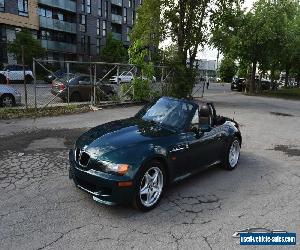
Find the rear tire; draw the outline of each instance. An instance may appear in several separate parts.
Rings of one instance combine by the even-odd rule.
[[[133,205],[140,210],[144,212],[150,211],[156,207],[159,203],[163,195],[166,184],[166,177],[167,179],[166,173],[164,167],[162,163],[156,160],[147,163],[138,174],[136,179],[135,190],[135,194],[133,202]]]
[[[26,84],[32,84],[33,82],[33,77],[31,75],[27,75],[26,74],[25,79]]]
[[[9,94],[5,94],[1,96],[0,99],[0,107],[11,107],[15,106],[15,97],[14,99],[13,95]]]
[[[240,149],[241,143],[239,139],[235,136],[231,141],[226,151],[225,152],[224,158],[222,164],[223,168],[227,169],[228,170],[232,170],[236,168],[238,164],[240,155]]]

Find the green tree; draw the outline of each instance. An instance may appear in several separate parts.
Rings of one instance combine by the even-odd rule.
[[[219,70],[220,78],[225,82],[231,82],[233,77],[235,76],[237,71],[237,67],[235,62],[232,58],[225,56],[221,62]]]
[[[289,77],[292,72],[299,79],[300,63],[300,9],[299,4],[296,8],[292,8],[292,5],[283,20],[284,24],[282,30],[280,44],[281,44],[280,57],[279,62],[280,60],[281,69],[286,72],[285,79],[285,85],[288,86]]]
[[[128,53],[126,48],[124,47],[122,42],[118,40],[113,37],[112,33],[108,33],[107,40],[106,38],[106,43],[105,47],[101,50],[101,55],[100,57],[101,61],[107,62],[110,63],[119,63],[126,62],[128,58]]]
[[[167,38],[172,40],[176,47],[177,55],[172,57],[173,61],[168,63],[173,67],[175,81],[173,83],[176,96],[185,97],[191,94],[195,81],[195,73],[193,68],[197,53],[208,41],[210,20],[215,21],[219,15],[223,15],[224,11],[233,6],[241,4],[239,0],[216,0],[212,1],[206,0],[180,0],[176,1],[172,0],[144,0],[138,12],[138,17],[131,36],[133,42],[137,39],[141,39],[142,44],[146,47],[153,44],[157,45]],[[180,91],[181,88],[185,91]],[[230,11],[225,12],[229,13]]]
[[[22,47],[23,45],[24,53],[24,63],[27,65],[32,65],[33,59],[34,58],[38,58],[42,57],[46,54],[46,50],[42,47],[39,41],[33,37],[32,33],[28,30],[25,29],[21,31],[16,33],[16,38],[13,42],[9,44],[8,49],[9,52],[15,54],[18,62],[22,62]]]
[[[178,53],[177,58],[177,67],[174,67],[176,77],[174,84],[179,84],[173,88],[179,90],[182,86],[186,86],[184,91],[181,92],[183,96],[191,94],[195,81],[195,73],[193,70],[194,64],[198,51],[208,42],[209,34],[209,29],[210,19],[213,23],[217,19],[216,17],[224,14],[226,9],[239,3],[241,1],[235,0],[216,0],[212,1],[206,0],[180,0],[176,1],[172,0],[163,0],[163,15],[165,27],[165,32],[172,40],[176,44]],[[189,62],[187,67],[187,61]]]
[[[157,64],[161,58],[160,57],[158,48],[163,36],[163,27],[161,15],[161,0],[144,0],[142,4],[137,11],[137,19],[130,35],[131,40],[133,41],[139,40],[142,47],[148,49],[147,55],[149,58],[149,60]]]
[[[260,0],[255,3],[253,8],[248,12],[240,8],[228,14],[229,18],[224,15],[218,16],[217,21],[213,22],[213,37],[211,43],[224,53],[229,54],[234,58],[238,58],[244,62],[252,65],[250,88],[250,93],[255,92],[255,75],[258,67],[263,72],[270,70],[273,77],[280,64],[290,70],[290,60],[295,53],[291,51],[287,43],[291,37],[287,34],[290,26],[289,22],[295,15],[295,11],[297,7],[296,1],[292,0],[283,0],[279,1],[271,0]]]
[[[133,91],[133,99],[137,101],[147,101],[151,99],[152,93],[150,88],[150,84],[154,75],[154,66],[152,62],[145,59],[148,53],[147,47],[146,49],[143,45],[143,44],[142,40],[138,39],[137,38],[132,44],[130,48],[129,49],[129,62],[132,64],[136,65],[138,72],[137,71],[137,76],[135,76],[132,83]]]

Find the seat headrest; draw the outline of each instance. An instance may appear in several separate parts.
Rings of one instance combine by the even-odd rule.
[[[208,105],[203,105],[200,107],[200,111],[199,116],[202,117],[209,117],[210,115],[210,107],[209,109]]]

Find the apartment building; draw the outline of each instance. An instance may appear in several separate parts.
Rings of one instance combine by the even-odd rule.
[[[14,56],[7,53],[7,42],[12,41],[19,30],[25,28],[32,30],[33,34],[40,40],[43,47],[47,49],[47,58],[57,60],[96,60],[101,59],[101,49],[105,44],[108,33],[111,32],[115,38],[123,42],[124,46],[128,47],[130,42],[129,35],[135,19],[137,7],[141,4],[142,0],[42,0],[0,0],[0,62],[7,63],[15,63]]]
[[[7,63],[11,64],[16,63],[15,56],[7,52],[7,43],[13,41],[16,36],[16,32],[20,31],[22,28],[26,28],[32,31],[35,37],[39,28],[39,18],[37,14],[37,0],[0,0],[0,63]]]

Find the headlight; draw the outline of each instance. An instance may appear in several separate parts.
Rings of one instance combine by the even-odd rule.
[[[127,164],[117,164],[109,162],[102,162],[104,169],[103,169],[105,172],[118,174],[120,175],[124,175],[128,172],[129,168],[129,165]]]
[[[16,90],[14,90],[15,94],[17,95],[21,95],[20,92],[19,92]]]

